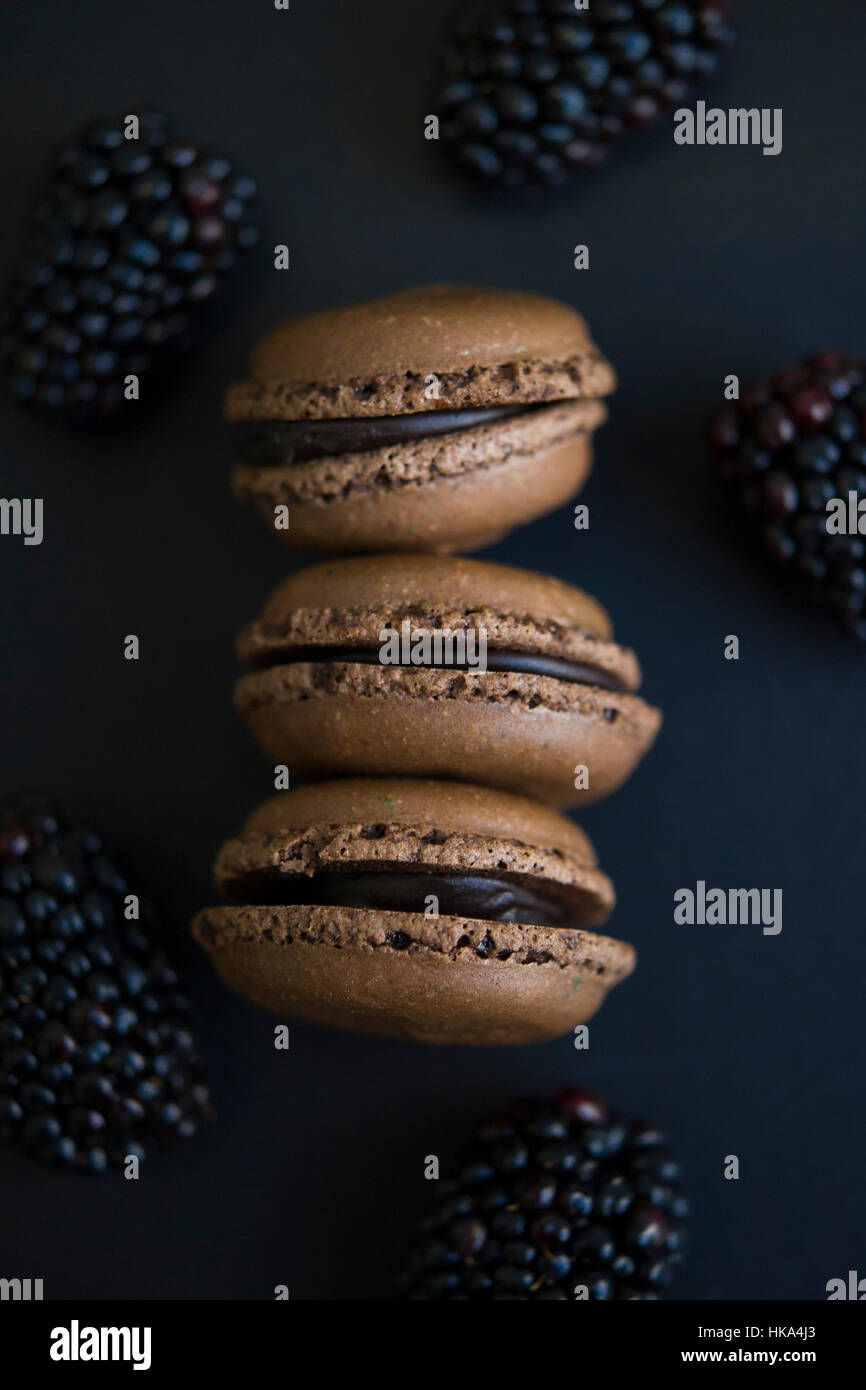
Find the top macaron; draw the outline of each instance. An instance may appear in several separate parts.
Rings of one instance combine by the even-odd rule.
[[[289,319],[274,329],[254,348],[247,378],[229,388],[224,410],[239,462],[233,476],[237,496],[255,501],[277,536],[304,549],[336,553],[405,550],[449,553],[493,544],[515,527],[562,504],[580,488],[591,467],[591,432],[607,418],[602,399],[616,387],[615,372],[595,345],[584,319],[568,306],[540,295],[470,287],[440,285],[410,289],[366,303]]]

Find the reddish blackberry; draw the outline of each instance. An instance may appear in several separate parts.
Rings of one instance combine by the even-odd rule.
[[[866,359],[848,353],[822,352],[751,385],[737,403],[721,412],[708,430],[708,441],[719,460],[720,474],[732,498],[743,508],[751,534],[778,565],[798,580],[804,590],[834,611],[848,630],[866,641]]]
[[[404,1297],[425,1300],[478,1299],[605,1300],[656,1299],[684,1255],[687,1204],[680,1187],[680,1168],[672,1156],[666,1135],[648,1121],[624,1121],[588,1092],[567,1088],[548,1101],[524,1100],[482,1124],[460,1154],[457,1180],[438,1183],[433,1206],[421,1223],[400,1286]]]
[[[465,169],[489,183],[511,187],[561,184],[572,175],[599,164],[609,145],[630,131],[646,126],[683,100],[692,82],[714,71],[719,49],[733,37],[726,23],[729,0],[593,0],[588,10],[578,11],[573,0],[484,0],[459,7],[441,60],[442,80],[432,108],[440,116],[440,137]]]
[[[40,1160],[92,1172],[122,1166],[126,1155],[143,1156],[146,1143],[190,1137],[210,1114],[209,1097],[190,1024],[190,1006],[163,951],[155,942],[152,911],[142,901],[136,920],[127,885],[95,834],[69,828],[45,799],[28,795],[0,812],[0,1135]]]
[[[237,252],[256,241],[249,210],[256,190],[252,180],[236,174],[228,162],[172,135],[168,118],[151,110],[138,113],[138,137],[128,139],[129,117],[89,125],[56,155],[50,175],[35,202],[22,256],[8,283],[3,305],[0,357],[16,398],[82,422],[115,415],[124,403],[126,377],[139,377],[142,400],[149,401],[178,349],[188,345],[190,325],[235,262]]]

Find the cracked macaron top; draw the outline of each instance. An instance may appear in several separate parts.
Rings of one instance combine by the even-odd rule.
[[[526,798],[479,786],[420,779],[349,779],[298,787],[268,800],[250,816],[239,835],[223,844],[215,864],[215,881],[226,903],[199,912],[192,929],[228,985],[254,1002],[288,1016],[325,1025],[444,1043],[517,1043],[551,1038],[593,1015],[608,990],[630,973],[635,960],[632,947],[591,930],[610,915],[615,893],[584,833],[563,816]]]
[[[396,632],[409,624],[404,654],[411,655],[416,632],[485,634],[487,670],[543,675],[630,693],[639,689],[641,672],[634,652],[613,642],[612,623],[602,606],[587,593],[551,577],[495,563],[428,555],[388,555],[347,559],[304,569],[283,582],[267,601],[260,618],[245,629],[238,639],[238,655],[253,670],[300,661],[380,663],[385,630]],[[436,668],[436,661],[411,663]]]
[[[569,306],[545,296],[477,287],[437,285],[407,289],[375,300],[288,319],[266,335],[252,352],[247,380],[229,387],[225,416],[230,423],[276,419],[287,421],[354,419],[461,408],[532,405],[567,399],[604,397],[615,388],[615,373],[593,341],[584,318]],[[429,387],[438,385],[438,396]]]
[[[537,294],[436,284],[407,290],[367,302],[289,319],[270,332],[253,351],[246,379],[229,387],[224,408],[233,445],[241,461],[233,477],[238,497],[254,499],[272,525],[279,505],[290,509],[289,524],[276,527],[280,537],[310,549],[350,550],[475,548],[561,503],[581,485],[591,465],[590,436],[607,415],[602,400],[617,384],[613,370],[593,341],[585,320],[571,307]]]

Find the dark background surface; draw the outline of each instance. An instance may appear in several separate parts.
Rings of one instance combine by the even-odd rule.
[[[46,537],[39,548],[0,538],[3,610],[0,762],[4,786],[41,785],[60,796],[72,815],[100,827],[160,906],[189,965],[221,1119],[176,1154],[149,1158],[138,1183],[53,1174],[12,1153],[0,1155],[0,1275],[44,1277],[46,1297],[269,1299],[277,1282],[302,1299],[385,1299],[404,1234],[424,1198],[423,1155],[448,1152],[475,1116],[521,1091],[587,1083],[624,1109],[663,1119],[685,1158],[695,1210],[693,1251],[677,1291],[683,1298],[822,1298],[827,1279],[866,1265],[862,1179],[866,1149],[863,1095],[864,654],[751,565],[722,520],[700,433],[730,371],[745,380],[815,347],[866,347],[861,311],[865,293],[862,69],[866,31],[863,0],[755,0],[735,7],[740,39],[703,95],[716,104],[784,107],[784,151],[676,148],[670,122],[619,150],[601,172],[533,205],[497,204],[462,184],[420,132],[433,47],[448,3],[295,1],[288,15],[248,0],[118,6],[113,0],[48,1],[7,11],[2,27],[7,74],[0,99],[0,253],[9,258],[45,151],[84,118],[155,100],[189,133],[232,155],[260,180],[265,221],[262,245],[212,316],[173,396],[150,421],[109,437],[70,432],[3,404],[2,495],[45,497]],[[644,663],[646,695],[665,709],[664,735],[632,783],[582,818],[620,895],[611,931],[637,944],[641,964],[593,1022],[588,1056],[565,1040],[528,1049],[445,1050],[294,1028],[290,1053],[274,1053],[271,1019],[225,992],[185,936],[188,917],[212,896],[208,870],[218,844],[271,789],[271,773],[230,706],[234,634],[298,557],[270,541],[258,517],[231,500],[219,400],[259,334],[283,315],[437,279],[500,284],[563,296],[583,310],[622,378],[587,491],[592,530],[575,534],[569,508],[521,530],[489,554],[582,584],[603,601]],[[785,929],[674,926],[673,892],[702,878],[712,885],[782,887]],[[269,248],[289,243],[293,270],[275,273]],[[122,660],[122,635],[141,635],[142,660]],[[575,243],[591,246],[590,272],[572,270]],[[740,635],[742,660],[722,660],[725,634]],[[724,1155],[740,1155],[741,1181],[723,1181]]]

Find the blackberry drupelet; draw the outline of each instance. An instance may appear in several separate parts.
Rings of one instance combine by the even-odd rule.
[[[35,202],[21,257],[9,280],[3,302],[0,360],[17,399],[82,422],[114,416],[124,403],[124,382],[130,374],[140,378],[142,400],[150,401],[179,350],[188,345],[191,323],[219,287],[240,251],[257,240],[250,209],[256,190],[251,179],[238,175],[226,160],[173,137],[167,117],[146,110],[139,114],[139,139],[125,139],[124,118],[89,125],[55,156],[52,169]]]
[[[732,499],[744,511],[750,534],[779,567],[797,580],[801,589],[834,612],[849,631],[866,641],[866,535],[830,533],[827,528],[827,503],[834,499],[866,501],[866,358],[839,352],[822,352],[751,385],[735,404],[721,412],[709,428],[708,441],[718,460],[721,477]]]
[[[142,1156],[152,1140],[163,1143],[191,1136],[211,1113],[209,1096],[191,1027],[190,1006],[162,949],[155,940],[152,910],[141,901],[138,920],[126,919],[127,884],[93,833],[70,828],[43,797],[25,796],[0,811],[0,1135],[42,1161],[95,1173],[122,1165],[127,1155]]]
[[[714,71],[720,48],[733,38],[727,24],[728,0],[592,0],[589,11],[576,11],[574,0],[484,0],[460,6],[441,60],[441,82],[432,107],[440,119],[440,138],[465,169],[488,183],[510,187],[559,184],[602,161],[608,146],[630,131],[652,124],[668,109],[681,103],[692,83]]]
[[[568,1088],[549,1100],[523,1100],[482,1124],[460,1155],[457,1180],[437,1183],[435,1202],[420,1224],[401,1283],[402,1296],[421,1300],[508,1299],[556,1301],[656,1299],[685,1253],[688,1208],[680,1186],[680,1168],[671,1153],[666,1135],[648,1121],[626,1121],[586,1091]]]

